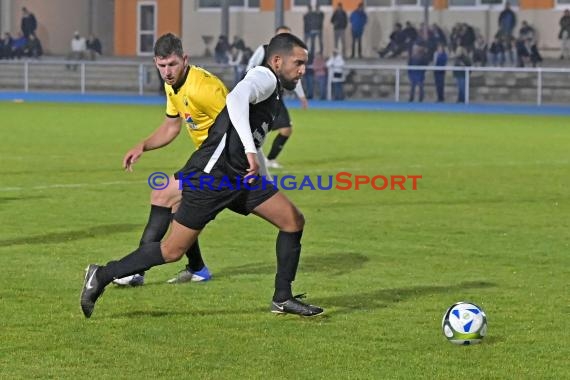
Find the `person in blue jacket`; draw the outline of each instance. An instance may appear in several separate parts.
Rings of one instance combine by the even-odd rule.
[[[351,12],[350,18],[352,37],[352,49],[351,58],[355,58],[355,45],[358,44],[358,58],[362,58],[362,38],[365,26],[367,22],[367,15],[364,10],[364,6],[363,3],[360,3],[355,11]]]
[[[437,98],[437,102],[444,102],[445,100],[444,90],[445,84],[445,77],[446,71],[442,69],[440,70],[434,70],[434,79],[436,90]],[[434,66],[447,66],[448,56],[445,47],[444,43],[438,43],[436,52],[434,54]]]

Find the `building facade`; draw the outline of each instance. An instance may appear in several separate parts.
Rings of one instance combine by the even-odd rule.
[[[131,57],[152,55],[152,46],[157,36],[168,31],[182,36],[185,48],[191,55],[203,56],[207,48],[211,51],[222,29],[221,0],[0,0],[0,31],[14,34],[20,29],[21,9],[24,5],[36,16],[38,23],[37,33],[47,54],[67,55],[73,31],[77,30],[85,37],[91,32],[101,39],[104,55]],[[386,44],[394,23],[410,21],[417,27],[424,19],[423,0],[364,0],[368,20],[363,39],[363,52],[365,56],[377,56],[376,51]],[[430,4],[429,11],[429,23],[435,22],[449,32],[456,22],[467,22],[473,26],[489,41],[497,31],[499,14],[504,8],[505,0],[429,0]],[[275,0],[228,0],[230,4],[229,19],[229,40],[238,35],[252,48],[267,42],[275,27]],[[558,48],[558,24],[564,9],[570,8],[570,0],[511,0],[512,7],[517,15],[517,31],[522,20],[526,20],[538,31],[539,45],[542,49]],[[292,28],[300,37],[303,33],[303,15],[307,10],[308,0],[284,0],[284,23]],[[331,54],[333,33],[330,18],[337,0],[317,0],[325,14],[324,37],[325,55]],[[345,10],[349,13],[356,8],[360,0],[342,0]],[[346,42],[350,42],[350,33],[347,29]]]

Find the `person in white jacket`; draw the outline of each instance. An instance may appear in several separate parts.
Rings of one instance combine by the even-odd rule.
[[[344,100],[343,84],[345,80],[344,72],[344,68],[345,62],[339,49],[334,49],[333,54],[327,61],[326,65],[329,70],[330,80],[332,87],[332,100]]]
[[[262,151],[258,152],[261,161],[265,161],[267,168],[283,168],[276,160],[277,156],[279,155],[292,133],[292,123],[287,109],[282,100],[283,106],[271,129],[273,131],[277,130],[278,134],[273,141],[271,149],[266,158]],[[250,59],[246,68],[246,72],[255,67],[260,65],[264,62],[266,45],[260,45],[255,51]],[[308,107],[308,102],[300,80],[294,90],[301,103],[302,108],[305,109]],[[286,26],[281,26],[276,29],[275,34],[276,35],[283,33],[291,33],[291,29]]]

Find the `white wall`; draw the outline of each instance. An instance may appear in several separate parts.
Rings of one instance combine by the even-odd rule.
[[[363,39],[363,55],[376,58],[378,49],[386,45],[391,31],[395,22],[412,21],[416,27],[423,21],[423,10],[379,10],[367,9],[368,21]],[[185,49],[189,49],[190,55],[202,55],[204,51],[204,44],[201,35],[214,35],[212,50],[221,30],[221,17],[220,12],[195,10],[195,0],[183,0],[183,38]],[[248,46],[254,48],[263,43],[267,43],[273,34],[274,26],[274,12],[257,12],[245,11],[237,12],[230,9],[230,42],[235,34],[240,35]],[[474,26],[490,41],[497,30],[497,20],[502,7],[494,7],[490,9],[479,9],[475,10],[455,9],[430,12],[430,24],[436,22],[448,32],[456,22],[466,22]],[[537,29],[539,37],[539,48],[558,48],[558,23],[562,15],[562,10],[545,10],[517,11],[517,32],[522,20],[526,20]],[[291,27],[295,34],[302,36],[303,28],[302,17],[306,9],[302,8],[285,12],[285,24]],[[328,7],[322,9],[325,13],[324,45],[325,55],[329,55],[332,49],[332,28],[329,22],[332,10]],[[350,54],[351,35],[347,29],[346,40],[348,45],[346,52]]]

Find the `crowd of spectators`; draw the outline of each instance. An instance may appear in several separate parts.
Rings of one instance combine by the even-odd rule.
[[[38,25],[35,15],[23,6],[20,30],[14,35],[9,32],[5,32],[2,38],[0,38],[0,59],[17,59],[28,58],[39,59],[43,54],[43,49],[42,44],[36,33]],[[76,30],[70,44],[70,51],[67,58],[71,60],[80,60],[87,59],[94,60],[102,54],[102,46],[100,41],[95,35],[91,34],[88,39],[82,38]],[[66,66],[72,69],[78,67],[75,64]]]
[[[388,44],[377,52],[381,58],[394,58],[402,56],[410,57],[414,46],[419,44],[430,62],[433,63],[434,54],[439,44],[443,44],[451,57],[455,57],[459,48],[470,60],[472,65],[479,66],[510,66],[514,67],[539,66],[543,60],[542,55],[538,47],[539,35],[533,26],[523,19],[520,25],[517,21],[517,16],[507,2],[505,7],[498,16],[497,24],[498,28],[491,41],[487,41],[475,27],[466,23],[456,23],[448,34],[435,23],[426,27],[422,22],[417,29],[409,20],[404,26],[400,23],[396,23],[390,35]],[[561,41],[560,59],[570,58],[570,11],[566,10],[559,22],[560,27],[558,37]]]
[[[29,11],[26,7],[23,7],[20,29],[14,36],[9,32],[5,32],[3,37],[0,41],[0,59],[20,59],[24,57],[35,58],[39,58],[43,53],[43,49],[41,43],[36,34],[37,26],[37,21],[34,14]]]

